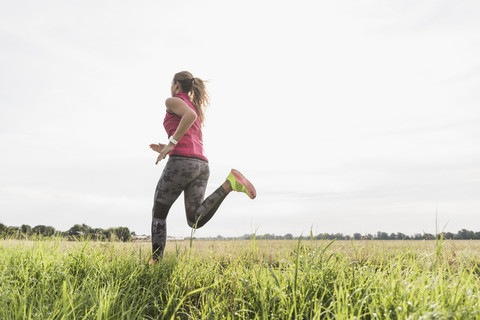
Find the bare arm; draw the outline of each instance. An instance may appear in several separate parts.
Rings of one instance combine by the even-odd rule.
[[[179,98],[172,98],[167,99],[165,103],[168,111],[174,113],[181,118],[177,129],[173,135],[173,140],[179,141],[188,130],[197,118],[196,114],[184,101]],[[174,145],[173,143],[169,142],[166,146],[162,148],[156,162],[156,164],[160,161],[165,158],[168,153],[173,149]],[[152,145],[150,147],[154,150],[158,152]]]
[[[173,140],[179,141],[188,130],[197,118],[196,114],[182,99],[178,98],[168,98],[165,103],[168,111],[174,113],[181,118],[180,122],[173,136]]]

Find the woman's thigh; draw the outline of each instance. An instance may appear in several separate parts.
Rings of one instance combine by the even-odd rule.
[[[208,163],[204,162],[201,166],[200,174],[187,185],[184,190],[184,198],[187,220],[189,223],[194,223],[196,218],[195,215],[197,210],[202,203],[204,199],[206,191],[208,181],[210,173]]]
[[[202,179],[205,174],[205,163],[208,169],[208,162],[190,158],[175,157],[170,157],[165,167],[156,189],[155,196],[155,201],[167,205],[172,205],[181,193],[190,184],[198,178]]]

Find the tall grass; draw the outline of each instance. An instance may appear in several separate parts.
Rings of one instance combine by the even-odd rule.
[[[156,265],[148,266],[150,244],[126,243],[68,242],[58,239],[39,241],[0,241],[0,319],[480,319],[480,291],[479,242],[469,241],[460,242],[446,241],[416,242],[346,241],[336,242],[311,240],[289,241],[269,241],[256,239],[252,241],[190,241],[170,243],[163,260]]]

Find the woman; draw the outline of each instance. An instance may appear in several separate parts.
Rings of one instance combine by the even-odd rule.
[[[150,148],[159,153],[156,164],[169,155],[168,161],[157,185],[152,213],[152,261],[157,261],[162,257],[166,243],[166,219],[171,206],[183,191],[184,192],[186,213],[188,225],[193,228],[199,228],[209,221],[227,195],[232,191],[244,192],[252,199],[256,198],[256,192],[253,186],[238,170],[232,169],[225,182],[209,196],[204,201],[204,197],[209,176],[209,165],[203,149],[202,132],[205,109],[209,102],[204,81],[198,78],[194,78],[190,72],[184,71],[175,74],[171,87],[172,97],[166,100],[166,115],[164,121],[164,126],[169,138],[168,144],[151,144]]]

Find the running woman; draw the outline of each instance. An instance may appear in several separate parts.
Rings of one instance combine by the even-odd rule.
[[[152,216],[152,261],[158,261],[163,255],[167,239],[166,218],[172,205],[183,191],[188,226],[194,228],[199,228],[206,224],[213,216],[226,196],[232,191],[244,192],[253,200],[257,195],[254,187],[239,171],[232,169],[223,184],[204,200],[205,193],[209,175],[209,164],[203,150],[202,127],[204,120],[205,109],[209,103],[209,99],[203,79],[194,77],[189,71],[182,71],[174,75],[171,87],[172,97],[166,100],[166,114],[163,124],[169,138],[168,144],[151,144],[150,148],[159,153],[156,164],[168,155],[170,155],[156,188]]]

